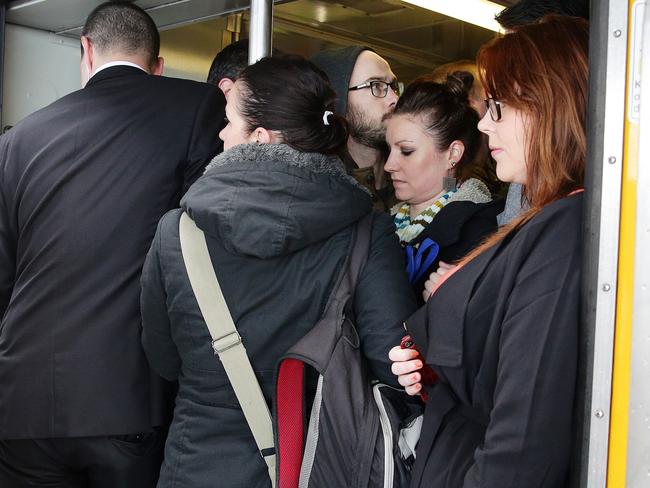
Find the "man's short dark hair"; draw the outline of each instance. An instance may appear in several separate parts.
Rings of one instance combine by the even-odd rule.
[[[101,4],[90,13],[83,28],[82,35],[89,38],[98,51],[106,53],[112,52],[128,54],[142,54],[146,55],[150,65],[155,64],[159,56],[160,38],[156,25],[148,14],[141,8],[133,4],[122,1],[114,1]]]
[[[535,22],[549,14],[567,15],[589,19],[589,0],[520,0],[520,1],[502,10],[500,14],[496,16],[496,20],[504,29],[513,30],[523,25]]]
[[[235,82],[240,73],[248,66],[248,48],[249,44],[247,39],[243,39],[235,42],[227,46],[218,53],[213,60],[208,75],[207,82],[217,86],[223,78],[228,78]]]

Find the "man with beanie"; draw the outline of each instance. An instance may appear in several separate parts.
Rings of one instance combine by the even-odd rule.
[[[318,53],[311,60],[326,73],[338,97],[336,109],[338,113],[345,116],[349,125],[350,134],[347,144],[347,153],[344,158],[347,169],[356,180],[371,191],[375,208],[387,211],[395,202],[392,186],[383,169],[388,152],[385,140],[385,131],[381,118],[393,110],[398,98],[396,78],[387,61],[375,53],[371,48],[362,46],[350,46]]]

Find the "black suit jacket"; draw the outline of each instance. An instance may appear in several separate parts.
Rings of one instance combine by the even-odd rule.
[[[564,486],[568,474],[571,455],[572,425],[577,370],[580,297],[581,231],[583,195],[576,194],[549,204],[515,233],[466,264],[443,283],[423,308],[405,322],[407,329],[421,349],[426,362],[439,374],[439,380],[430,390],[410,488],[443,488],[556,488]]]
[[[82,90],[76,91],[26,118],[0,139],[0,422],[0,438],[38,438],[124,434],[144,431],[165,422],[158,379],[151,375],[140,344],[139,280],[143,263],[161,215],[178,204],[181,195],[202,172],[205,165],[222,147],[217,134],[223,124],[225,100],[219,90],[207,84],[148,75],[135,67],[117,66],[98,72]]]

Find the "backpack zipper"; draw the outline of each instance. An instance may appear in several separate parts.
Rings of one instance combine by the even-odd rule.
[[[379,411],[380,422],[384,441],[384,488],[392,488],[394,479],[393,439],[392,436],[392,431],[389,418],[382,400],[379,388],[385,385],[379,384],[373,385],[373,395]]]

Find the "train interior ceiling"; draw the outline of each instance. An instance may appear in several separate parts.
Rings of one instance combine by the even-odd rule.
[[[408,82],[420,74],[429,73],[439,65],[456,60],[474,58],[479,47],[495,35],[494,31],[405,1],[395,0],[286,0],[275,2],[273,12],[273,47],[285,52],[309,57],[320,50],[340,46],[358,44],[370,46],[389,61],[400,81]],[[248,36],[249,22],[249,2],[240,0],[138,0],[134,2],[149,11],[161,30],[162,41],[161,52],[166,61],[166,75],[204,80],[214,54],[230,42]],[[58,0],[24,1],[20,0],[8,3],[7,23],[43,30],[61,36],[78,38],[86,15],[99,1]],[[495,0],[496,7],[510,5],[513,1]]]

